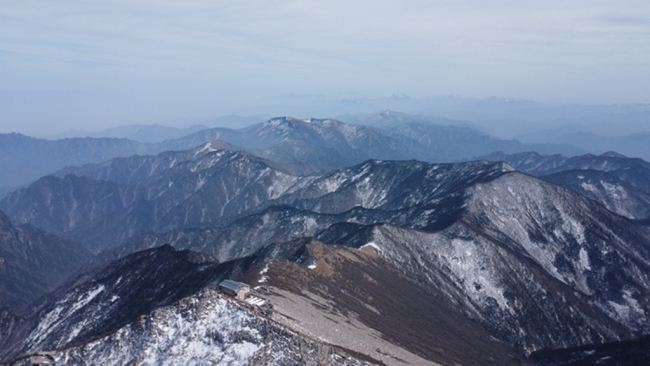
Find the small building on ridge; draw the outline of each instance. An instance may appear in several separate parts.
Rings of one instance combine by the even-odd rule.
[[[55,356],[55,352],[40,352],[30,357],[30,365],[34,366],[51,365],[55,365],[55,361],[54,356]]]
[[[245,300],[247,295],[250,291],[250,286],[244,283],[228,279],[223,281],[219,285],[219,289],[225,293],[235,297],[241,300]]]

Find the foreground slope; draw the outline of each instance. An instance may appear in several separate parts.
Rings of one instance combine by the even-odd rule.
[[[47,349],[60,347],[92,338],[119,328],[154,309],[174,302],[201,288],[211,279],[214,260],[207,256],[186,252],[175,252],[171,246],[165,246],[145,252],[137,253],[68,282],[66,286],[32,304],[23,314],[19,325],[13,333],[6,336],[0,357],[4,358]]]
[[[362,350],[315,335],[306,334],[300,326],[285,323],[275,313],[270,321],[221,296],[208,286],[223,278],[245,273],[255,276],[265,264],[301,262],[312,257],[314,247],[329,251],[324,245],[303,240],[268,246],[252,256],[221,264],[206,256],[186,251],[178,252],[167,246],[136,253],[79,278],[34,306],[15,322],[14,331],[2,336],[2,357],[12,365],[22,364],[26,359],[20,356],[42,351],[54,351],[57,362],[64,364],[125,364],[130,362],[141,365],[188,363],[259,364],[333,364],[337,365],[404,364],[373,350]],[[374,339],[386,353],[395,351],[419,364],[438,364],[427,360],[445,361],[446,355],[422,353],[417,348],[434,349],[438,343],[444,346],[444,336],[434,340],[422,338],[417,345],[407,344],[418,338],[381,340],[374,337],[390,333],[375,320],[359,329],[366,339]],[[452,333],[462,335],[451,358],[461,356],[463,348],[477,357],[486,352],[497,365],[499,360],[511,360],[506,347],[498,342],[483,339],[465,331],[482,331],[476,324],[466,323],[467,329]],[[383,263],[359,267],[361,272],[380,273],[425,297],[419,304],[424,306],[429,295],[403,279],[394,271],[382,272]],[[400,294],[392,294],[381,302],[407,310],[415,308],[399,299]],[[407,318],[401,319],[393,318],[394,325],[406,329],[410,326]],[[282,278],[288,278],[296,274],[287,269],[284,273],[272,272]],[[445,311],[439,310],[426,317],[433,321]],[[275,307],[278,313],[289,309],[279,301]],[[453,329],[453,317],[446,315],[447,328]],[[10,319],[9,315],[2,314],[3,323]],[[479,351],[474,351],[474,346],[485,344]],[[339,247],[334,253],[351,250]],[[348,282],[357,280],[345,273]],[[321,311],[321,316],[328,317],[328,311]],[[382,261],[375,255],[373,261]]]
[[[350,355],[344,350],[299,335],[247,311],[230,301],[221,297],[215,290],[207,288],[165,307],[160,308],[138,319],[113,333],[92,341],[64,349],[56,353],[55,359],[57,363],[68,365],[90,365],[94,364],[111,365],[176,365],[199,364],[240,365],[271,365],[320,364],[354,366],[370,365],[375,364]]]
[[[218,264],[210,257],[190,252],[176,252],[169,245],[134,254],[93,273],[80,277],[73,283],[31,308],[27,314],[17,319],[14,314],[12,332],[2,334],[0,341],[3,346],[0,356],[9,365],[22,365],[28,363],[27,355],[43,351],[54,351],[55,363],[70,365],[122,365],[126,364],[147,365],[204,364],[251,365],[265,364],[272,365],[301,364],[366,365],[371,358],[352,356],[343,349],[301,336],[258,315],[223,297],[206,285],[242,272],[266,255],[271,257],[284,251],[266,251],[258,257],[230,263]],[[2,322],[12,320],[8,314],[0,314]]]
[[[421,287],[403,277],[398,268],[387,262],[370,247],[359,250],[309,241],[305,246],[305,253],[296,261],[276,259],[243,276],[244,281],[262,286],[260,292],[269,298],[275,305],[274,319],[290,327],[299,328],[303,334],[310,334],[333,344],[347,347],[359,353],[368,354],[388,365],[414,364],[421,365],[436,363],[445,364],[468,364],[501,365],[518,364],[520,360],[516,352],[501,342],[494,340],[479,324],[468,319],[435,287]]]
[[[403,278],[396,269],[372,252],[326,245],[307,239],[300,239],[291,242],[266,246],[251,256],[219,264],[211,257],[187,251],[175,251],[168,245],[136,253],[78,278],[16,318],[15,314],[0,314],[2,323],[14,320],[13,331],[0,336],[2,356],[7,364],[18,365],[27,361],[23,356],[43,351],[54,351],[56,362],[64,364],[135,364],[139,365],[199,363],[284,365],[288,364],[379,365],[434,365],[468,361],[499,365],[520,363],[521,356],[500,342],[491,339],[480,325],[467,319],[433,289],[424,289]],[[246,281],[278,286],[258,290],[275,305],[270,320],[211,290],[210,284],[237,276]],[[294,301],[304,302],[310,309],[309,316],[329,322],[319,327],[297,314]],[[342,343],[334,334],[342,335],[348,328],[353,329],[357,343]],[[305,297],[309,293],[320,295],[326,302],[313,301]],[[418,314],[418,317],[403,317],[402,313]],[[354,291],[360,290],[357,295],[349,296]]]

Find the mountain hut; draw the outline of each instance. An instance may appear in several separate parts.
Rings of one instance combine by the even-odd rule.
[[[250,286],[244,283],[228,279],[221,282],[219,285],[220,290],[225,293],[235,297],[241,300],[245,300],[246,296],[250,291]]]
[[[51,355],[47,354],[38,354],[30,357],[30,365],[34,366],[37,365],[53,365],[55,364],[54,359]]]

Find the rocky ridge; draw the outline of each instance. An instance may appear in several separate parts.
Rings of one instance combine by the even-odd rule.
[[[6,365],[21,365],[28,362],[28,355],[44,351],[51,351],[57,364],[76,365],[102,364],[107,365],[168,365],[194,363],[215,363],[232,365],[251,364],[281,365],[301,363],[305,364],[362,365],[376,364],[368,357],[353,356],[341,348],[299,335],[290,329],[277,325],[219,294],[210,284],[244,271],[257,260],[283,252],[269,248],[259,257],[230,263],[218,264],[208,256],[186,251],[176,252],[169,245],[134,254],[92,273],[79,277],[67,286],[35,305],[23,316],[1,313],[0,318],[3,325],[14,319],[14,326],[0,337],[3,351],[0,355]]]

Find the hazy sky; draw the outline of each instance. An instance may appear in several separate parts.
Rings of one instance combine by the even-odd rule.
[[[421,1],[336,1],[179,1],[95,0],[61,1],[0,0],[0,132],[18,131],[36,135],[68,129],[94,130],[120,124],[163,122],[186,117],[217,115],[261,103],[274,96],[289,94],[319,94],[335,96],[353,92],[370,97],[402,93],[415,97],[451,94],[479,98],[491,96],[529,99],[549,103],[605,103],[650,102],[650,0],[611,0],[481,1],[477,0]]]

